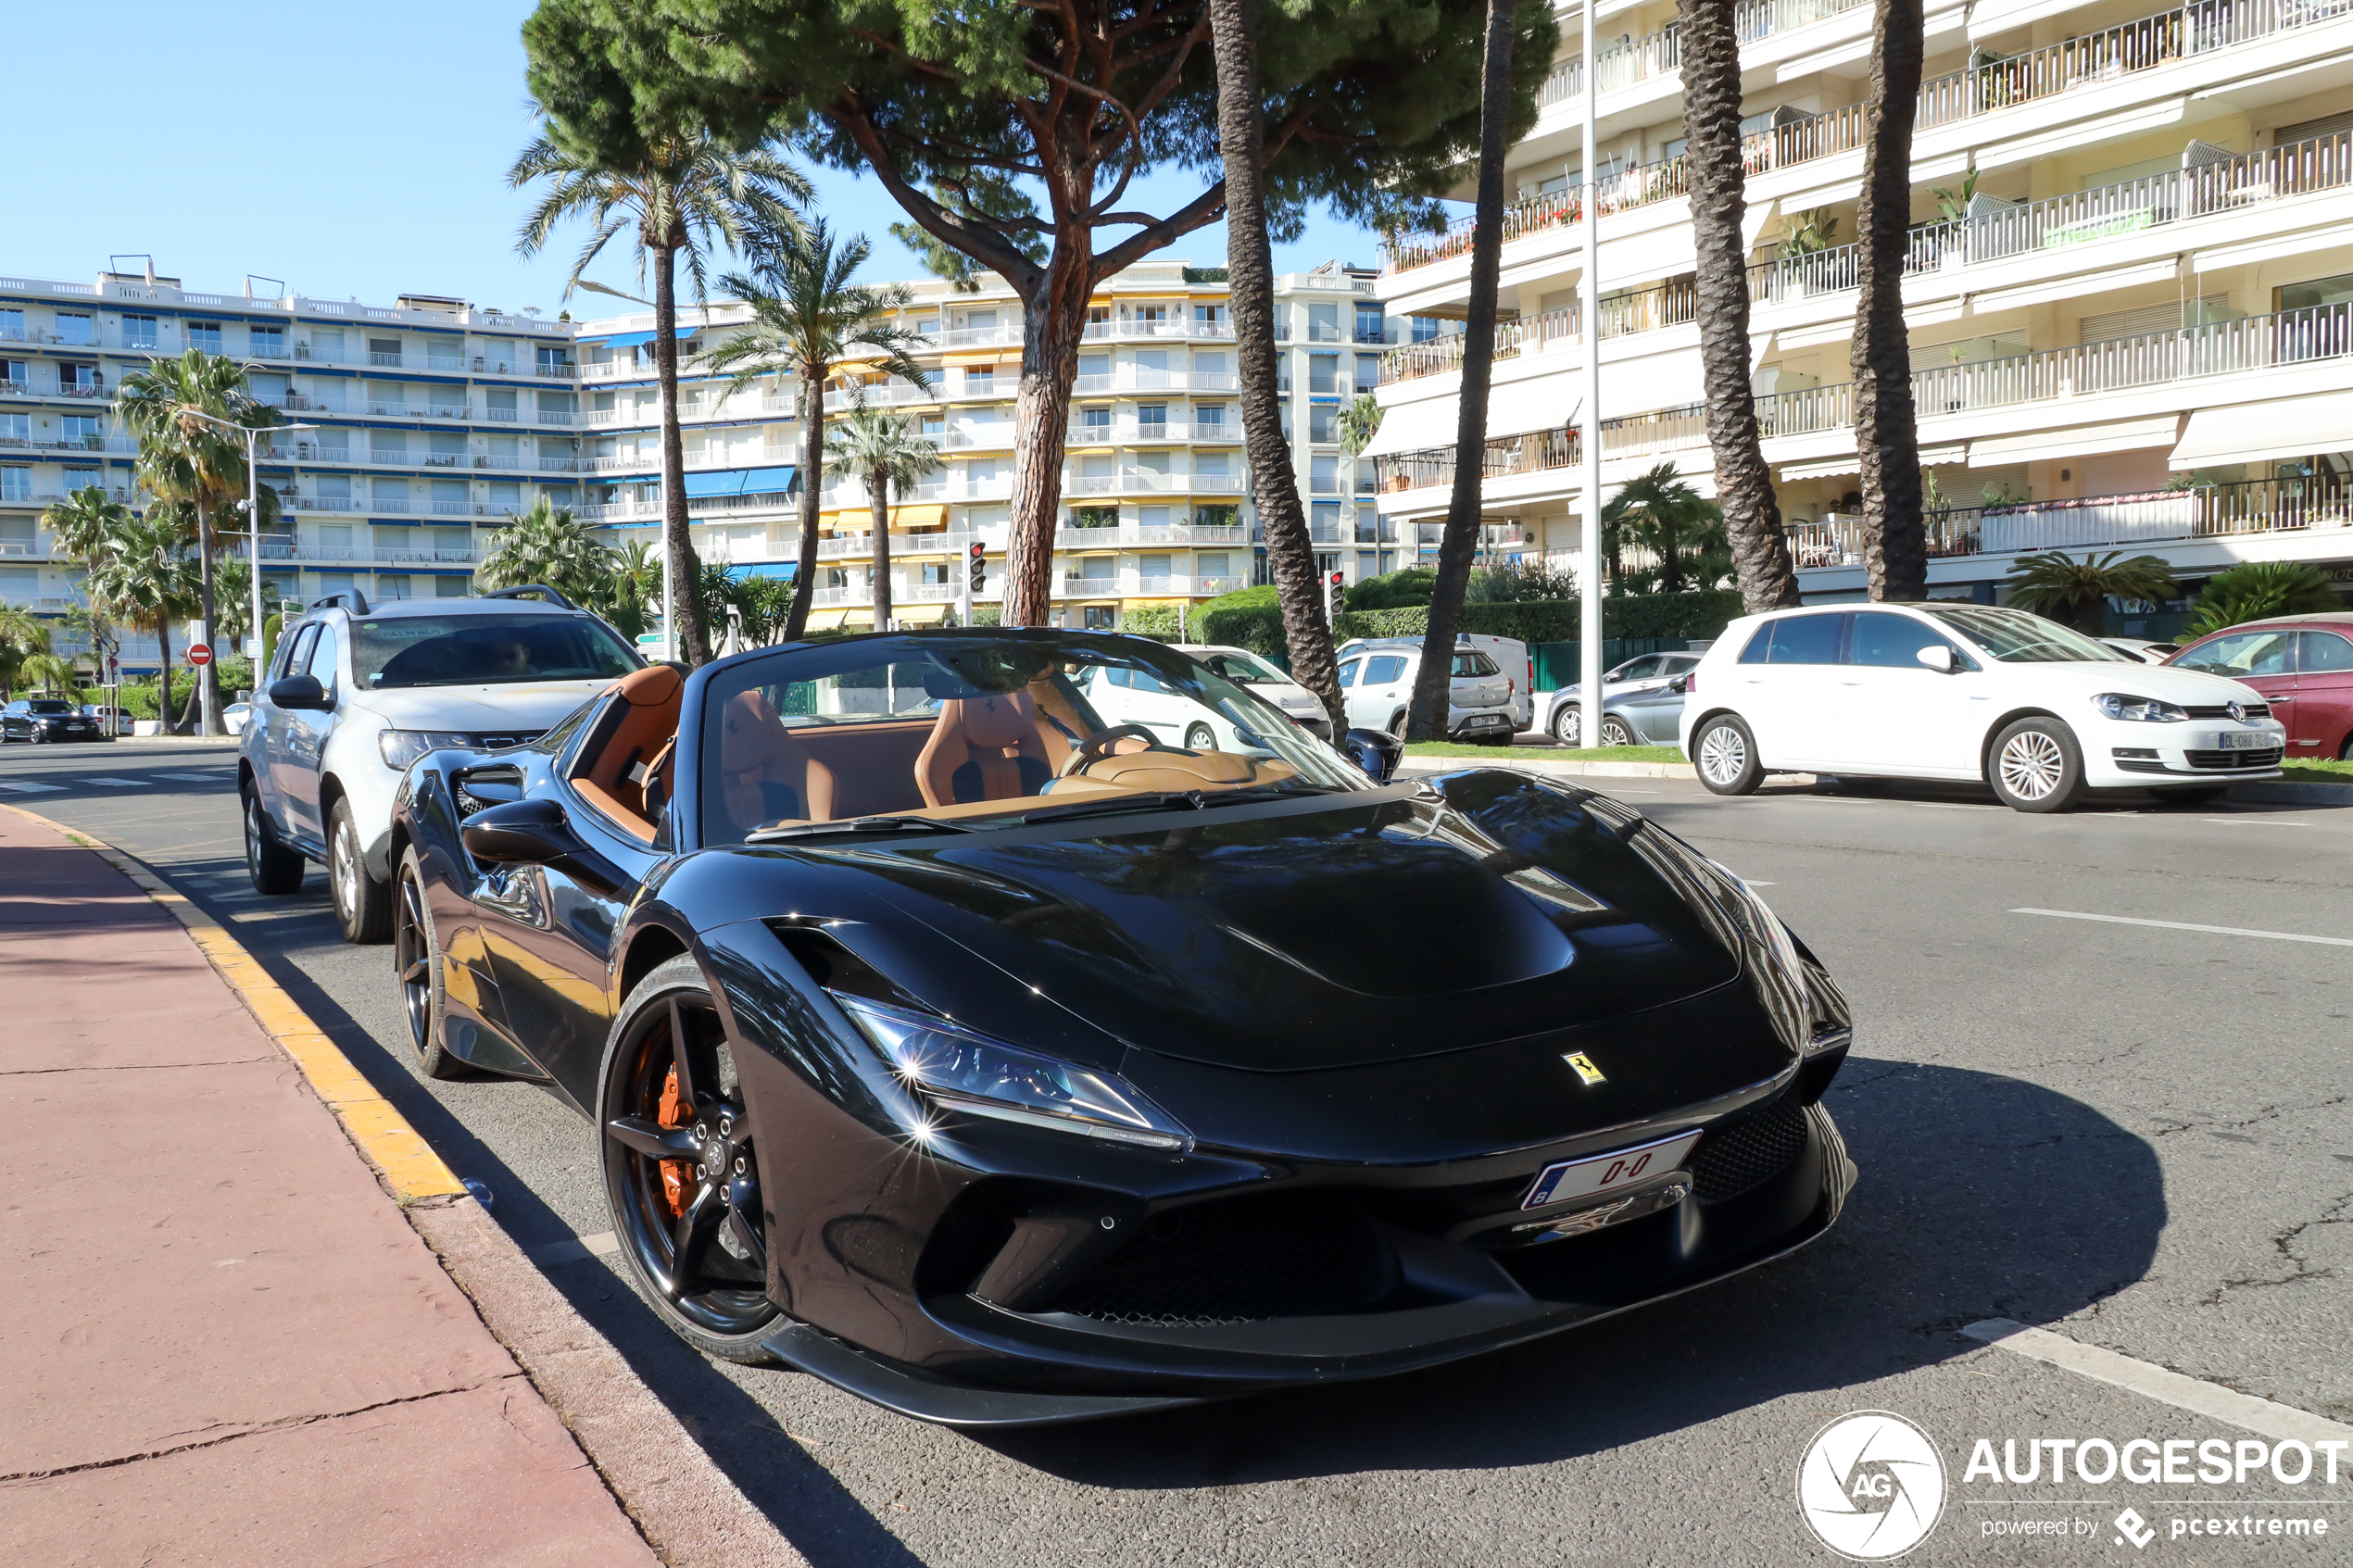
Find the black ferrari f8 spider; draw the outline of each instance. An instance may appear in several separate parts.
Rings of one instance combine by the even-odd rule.
[[[499,1073],[540,1081],[590,1119],[624,1266],[667,1323],[711,1356],[795,1365],[895,1410],[945,1423],[1006,1425],[1067,1420],[1427,1366],[1567,1328],[1722,1278],[1801,1247],[1834,1222],[1856,1174],[1821,1098],[1850,1041],[1847,1006],[1820,965],[1743,883],[1636,811],[1573,785],[1489,767],[1393,782],[1394,744],[1357,731],[1336,751],[1246,688],[1155,643],[1121,635],[984,629],[889,633],[756,650],[685,675],[664,665],[632,673],[528,746],[427,754],[407,774],[395,816],[396,964],[416,1046],[434,1076]]]

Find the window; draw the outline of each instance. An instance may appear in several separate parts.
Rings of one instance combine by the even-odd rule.
[[[329,362],[341,362],[346,356],[346,337],[342,329],[312,327],[309,331],[307,353],[299,341],[297,345],[297,357],[313,358]]]
[[[285,358],[285,331],[283,326],[271,324],[250,324],[248,328],[249,352],[257,358]]]
[[[428,449],[425,466],[446,468],[458,468],[462,466],[465,438],[461,432],[432,432],[427,434]]]
[[[1227,576],[1230,570],[1228,554],[1224,552],[1202,552],[1195,557],[1195,571],[1202,579],[1222,579]]]
[[[21,390],[27,381],[27,367],[24,361],[0,359],[0,383],[6,383]]]
[[[438,598],[463,598],[469,596],[469,579],[460,576],[440,575],[433,579],[434,585],[434,596]]]
[[[1110,556],[1090,556],[1082,558],[1079,575],[1082,581],[1109,583],[1115,577],[1116,558]]]
[[[409,482],[405,479],[376,478],[371,481],[371,505],[372,509],[383,511],[407,511],[409,503]]]
[[[0,339],[14,341],[22,341],[24,336],[24,322],[22,309],[14,307],[0,307]],[[146,318],[151,323],[154,318]]]
[[[371,365],[397,367],[403,363],[401,343],[397,338],[372,338],[369,340],[369,360]]]
[[[1317,495],[1331,495],[1340,493],[1340,483],[1338,473],[1338,458],[1330,456],[1318,456],[1311,458],[1311,493]]]
[[[153,315],[125,315],[122,319],[123,347],[127,348],[152,349],[159,345],[158,319]]]
[[[1847,662],[1856,665],[1923,669],[1916,655],[1924,648],[1951,646],[1935,630],[1908,617],[1886,612],[1859,612],[1855,615]]]
[[[1361,344],[1378,344],[1385,340],[1384,308],[1378,302],[1357,301],[1354,307],[1355,319],[1354,341]]]
[[[1167,527],[1170,521],[1170,508],[1164,506],[1146,506],[1139,508],[1139,522],[1142,528]]]
[[[1167,407],[1164,403],[1139,404],[1138,416],[1140,434],[1146,438],[1159,438],[1166,436]]]
[[[2295,633],[2283,631],[2244,632],[2220,637],[2175,659],[2175,666],[2233,678],[2279,675],[2291,672],[2291,651]]]
[[[1083,433],[1093,436],[1107,437],[1111,428],[1113,410],[1108,407],[1090,407],[1082,409],[1080,416],[1080,428]]]
[[[1340,365],[1341,360],[1337,354],[1310,354],[1309,358],[1310,394],[1335,395],[1341,391]]]
[[[60,311],[56,316],[57,340],[64,345],[87,345],[94,343],[94,320],[89,314]]]
[[[31,494],[31,469],[24,467],[0,467],[0,500],[29,501]]]
[[[1154,583],[1165,583],[1173,575],[1173,558],[1166,554],[1147,554],[1139,557],[1139,574],[1141,581],[1148,584]]]
[[[410,596],[411,578],[405,574],[379,575],[377,582],[376,598],[407,600]]]
[[[408,432],[396,430],[371,430],[369,433],[371,458],[380,460],[404,460],[408,450]]]
[[[1308,307],[1309,340],[1313,342],[1336,342],[1340,340],[1339,306],[1336,302],[1311,303]]]
[[[1168,307],[1164,304],[1137,305],[1133,308],[1135,320],[1140,324],[1159,325],[1168,321]]]
[[[0,442],[23,443],[30,441],[29,415],[20,413],[0,413]]]
[[[1340,407],[1334,404],[1315,404],[1309,409],[1310,441],[1318,444],[1335,444],[1340,439],[1339,421]]]
[[[1409,318],[1411,342],[1417,344],[1432,341],[1441,334],[1439,319],[1423,316],[1414,316]]]
[[[1116,611],[1114,607],[1105,606],[1087,606],[1083,611],[1084,629],[1089,631],[1108,632],[1116,630]]]
[[[184,324],[188,346],[214,354],[222,353],[222,330],[220,322],[191,320]]]
[[[1455,653],[1452,662],[1451,675],[1454,678],[1482,678],[1501,673],[1500,669],[1489,655],[1476,649]]]
[[[1193,419],[1197,429],[1206,432],[1221,432],[1226,424],[1227,410],[1227,406],[1220,404],[1197,405],[1193,410]]]
[[[1138,350],[1135,358],[1136,374],[1136,385],[1140,388],[1164,388],[1170,385],[1168,351],[1164,349]]]
[[[967,367],[964,371],[965,388],[967,395],[988,395],[993,394],[995,387],[995,367]]]
[[[1836,664],[1846,622],[1853,618],[1843,613],[1782,617],[1763,624],[1752,636],[1740,657],[1741,663]]]
[[[519,418],[516,388],[491,387],[484,390],[486,416],[493,422],[513,422]]]
[[[1343,689],[1352,688],[1355,683],[1355,679],[1360,668],[1359,661],[1350,660],[1340,666],[1337,684]]]
[[[94,448],[102,440],[103,420],[97,415],[69,415],[60,417],[61,435],[68,444]]]
[[[2014,663],[2043,662],[2135,662],[2092,638],[2043,618],[2016,610],[1942,603],[1925,613],[1955,631],[2000,661]]]
[[[1380,358],[1376,355],[1358,354],[1354,360],[1354,391],[1359,395],[1374,391],[1378,386]]]
[[[312,644],[319,633],[319,625],[314,623],[297,628],[295,635],[286,645],[277,672],[281,679],[307,667]]]
[[[2333,633],[2309,631],[2300,633],[2297,659],[2300,672],[2309,673],[2353,671],[2353,640]]]
[[[351,492],[351,477],[345,474],[321,474],[314,476],[311,482],[318,505],[321,509],[343,510],[348,509]]]
[[[1193,319],[1197,329],[1220,335],[1227,330],[1228,320],[1227,307],[1222,304],[1196,303],[1193,307]]]
[[[1364,684],[1369,687],[1381,687],[1394,684],[1403,679],[1405,664],[1404,657],[1390,655],[1374,657],[1366,661],[1364,673]]]

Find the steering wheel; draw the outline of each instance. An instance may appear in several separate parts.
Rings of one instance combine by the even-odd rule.
[[[1120,738],[1128,737],[1142,739],[1149,748],[1158,749],[1157,738],[1148,728],[1139,724],[1129,723],[1104,728],[1079,740],[1065,759],[1058,772],[1058,777],[1068,777],[1083,771],[1086,768],[1108,756],[1110,745]]]

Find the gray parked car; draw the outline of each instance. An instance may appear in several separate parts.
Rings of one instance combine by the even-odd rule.
[[[1641,655],[1604,673],[1604,709],[1600,746],[1677,744],[1683,695],[1672,684],[1698,665],[1702,652],[1672,652]],[[1580,746],[1582,683],[1563,687],[1552,695],[1544,726],[1563,746]]]

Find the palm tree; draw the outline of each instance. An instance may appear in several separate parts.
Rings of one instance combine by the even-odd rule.
[[[796,221],[788,203],[808,200],[812,189],[799,171],[764,149],[737,154],[703,129],[649,139],[642,164],[615,169],[572,153],[544,135],[532,141],[509,170],[510,184],[519,188],[543,179],[547,185],[521,229],[516,249],[526,257],[538,253],[559,223],[573,217],[585,217],[592,228],[567,281],[566,298],[613,236],[634,226],[639,251],[639,279],[652,271],[656,364],[661,401],[666,550],[686,659],[696,667],[711,659],[708,631],[687,589],[695,582],[696,561],[688,522],[678,408],[675,276],[678,261],[685,261],[698,303],[705,298],[704,252],[716,241],[739,249],[749,222],[786,227]]]
[[[69,695],[76,688],[76,673],[70,662],[52,653],[41,652],[25,657],[18,670],[18,677],[27,687],[56,696]]]
[[[652,606],[661,598],[661,563],[644,539],[632,539],[613,553],[609,573],[587,585],[587,596],[580,601],[603,618],[625,637],[635,641],[653,626]]]
[[[1924,48],[1922,0],[1874,0],[1872,53],[1864,134],[1866,146],[1856,246],[1859,292],[1850,356],[1856,434],[1860,462],[1865,562],[1871,600],[1918,600],[1926,595],[1927,550],[1908,342],[1901,289],[1909,246],[1912,144]]]
[[[13,606],[0,605],[0,701],[12,697],[26,661],[51,650],[49,627],[27,610]]]
[[[194,531],[199,584],[199,614],[210,635],[218,637],[214,557],[217,545],[216,518],[243,498],[248,485],[244,441],[224,425],[266,425],[282,422],[278,411],[250,396],[243,369],[233,361],[193,347],[177,359],[152,358],[147,368],[124,376],[117,391],[116,414],[140,443],[136,471],[141,484],[162,502],[174,504]],[[197,671],[202,734],[220,734],[217,670],[209,664]]]
[[[2075,559],[2060,553],[2039,554],[2014,562],[2007,577],[2010,606],[2046,616],[2097,636],[2104,629],[2108,599],[2158,601],[2173,596],[2178,590],[2167,564],[2159,558],[2145,555],[2123,560],[2119,551]]]
[[[1617,539],[1629,534],[1659,556],[1658,591],[1676,594],[1685,588],[1686,557],[1705,550],[1704,535],[1713,523],[1720,525],[1720,510],[1680,477],[1676,464],[1669,460],[1626,483],[1603,509],[1601,521],[1605,538],[1613,590],[1620,578]]]
[[[1224,169],[1231,313],[1236,335],[1241,415],[1254,503],[1280,608],[1292,677],[1324,705],[1337,739],[1346,728],[1332,642],[1308,523],[1282,423],[1275,333],[1272,260],[1264,184],[1264,89],[1257,57],[1258,0],[1210,0],[1207,6],[1217,85],[1218,136]]]
[[[909,352],[925,339],[890,319],[914,303],[913,292],[904,284],[862,285],[850,281],[872,253],[862,234],[840,241],[821,217],[801,225],[754,227],[745,241],[750,271],[724,276],[722,286],[749,309],[749,323],[710,355],[712,370],[731,371],[730,395],[768,376],[799,378],[803,430],[800,531],[794,598],[783,640],[795,641],[804,634],[813,595],[824,454],[824,386],[842,360],[853,359],[928,390],[929,379]]]
[[[1437,562],[1437,579],[1409,709],[1408,739],[1428,742],[1446,739],[1454,643],[1482,516],[1486,422],[1492,368],[1501,250],[1505,156],[1509,142],[1510,72],[1516,0],[1488,0],[1481,81],[1480,136],[1466,331],[1464,336],[1453,485]]]
[[[1339,432],[1342,447],[1352,458],[1358,457],[1378,433],[1384,412],[1374,393],[1365,392],[1358,394],[1343,406],[1339,416]]]
[[[1769,469],[1763,457],[1750,372],[1749,309],[1741,119],[1743,91],[1738,34],[1731,0],[1680,0],[1678,24],[1682,61],[1687,171],[1696,257],[1695,294],[1709,436],[1717,490],[1745,610],[1752,613],[1801,601]]]
[[[2223,571],[2208,582],[2198,599],[2183,641],[2257,619],[2342,609],[2344,606],[2329,579],[2316,568],[2301,562],[2249,562]]]
[[[100,545],[131,515],[127,506],[109,500],[105,490],[94,483],[68,495],[63,500],[51,504],[43,512],[38,525],[52,533],[57,552],[87,563]]]
[[[130,514],[103,542],[91,558],[83,590],[92,603],[134,629],[154,632],[159,643],[158,716],[169,725],[169,683],[171,665],[170,633],[171,621],[188,615],[199,600],[200,584],[195,565],[186,558],[182,532],[177,521],[157,507],[145,514]]]
[[[862,480],[868,490],[872,513],[874,607],[873,630],[889,630],[892,609],[889,567],[888,502],[893,486],[904,490],[942,466],[937,446],[918,433],[910,416],[860,404],[826,437],[827,453]]]
[[[497,532],[495,546],[475,568],[476,585],[486,590],[539,583],[576,599],[595,598],[620,565],[615,552],[575,518],[570,508],[554,506],[545,495]]]

